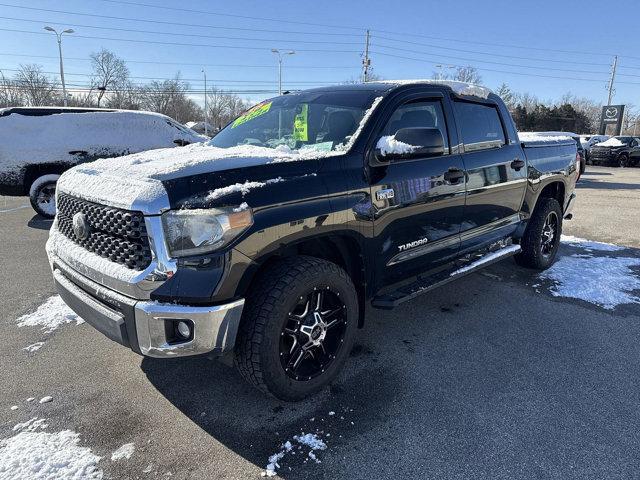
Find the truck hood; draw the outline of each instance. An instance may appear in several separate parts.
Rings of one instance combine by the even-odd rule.
[[[265,184],[284,181],[283,172],[305,175],[317,170],[318,158],[339,155],[344,152],[319,152],[315,150],[292,150],[286,147],[274,149],[247,145],[228,148],[221,148],[203,144],[194,144],[190,146],[155,150],[114,158],[104,159],[74,167],[63,174],[58,182],[58,191],[97,203],[130,210],[138,210],[148,214],[157,214],[167,209],[190,205],[188,201],[197,198],[219,199],[229,194],[246,192],[248,188]],[[180,192],[178,197],[166,188]]]

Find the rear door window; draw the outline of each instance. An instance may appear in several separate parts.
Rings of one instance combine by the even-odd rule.
[[[503,126],[498,112],[495,107],[486,105],[467,102],[454,102],[454,106],[456,113],[456,118],[460,126],[463,143],[467,152],[492,148],[499,148],[505,144],[505,136]]]

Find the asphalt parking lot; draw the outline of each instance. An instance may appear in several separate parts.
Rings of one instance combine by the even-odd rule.
[[[574,219],[565,223],[565,234],[624,246],[618,249],[574,242],[563,242],[560,260],[569,259],[564,274],[574,273],[608,295],[600,304],[571,297],[572,284],[562,293],[553,280],[519,268],[509,259],[391,311],[370,310],[345,371],[332,387],[309,401],[291,404],[270,399],[248,387],[234,370],[206,357],[171,360],[144,359],[113,343],[87,325],[68,324],[48,334],[36,327],[18,327],[15,319],[34,310],[55,293],[44,250],[49,223],[34,216],[26,198],[0,197],[0,311],[4,342],[0,354],[0,440],[14,437],[13,426],[35,417],[45,418],[52,433],[68,429],[80,434],[80,444],[102,458],[97,465],[107,478],[244,479],[261,477],[270,456],[280,451],[283,443],[301,433],[317,433],[328,447],[314,452],[320,464],[296,447],[281,459],[278,473],[282,478],[353,479],[390,478],[636,478],[640,469],[640,279],[640,170],[590,167],[579,184]],[[131,458],[111,461],[111,453],[128,442],[136,446]],[[622,259],[627,270],[591,269],[595,265],[618,265]],[[627,282],[633,290],[613,295],[621,282]],[[44,341],[40,349],[30,353],[23,348]],[[36,400],[49,395],[53,401],[41,404]]]

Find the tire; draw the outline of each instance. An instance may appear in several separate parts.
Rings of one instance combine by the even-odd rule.
[[[630,165],[629,160],[629,156],[626,154],[622,154],[619,158],[619,166],[623,168],[631,166]]]
[[[57,174],[48,174],[39,177],[34,180],[30,188],[29,194],[30,202],[34,210],[40,215],[45,218],[50,219],[54,218],[56,213],[55,194],[56,183],[60,176]]]
[[[276,264],[258,278],[247,302],[239,330],[235,349],[234,362],[241,375],[251,384],[267,394],[286,401],[298,401],[319,391],[327,385],[338,375],[350,353],[356,335],[358,316],[358,301],[356,289],[348,275],[342,268],[330,262],[312,257],[298,256],[285,259]],[[332,320],[327,320],[327,325],[331,324],[320,341],[322,346],[311,346],[303,355],[302,360],[297,359],[306,341],[311,342],[317,325],[309,333],[316,312],[305,307],[311,303],[323,303],[322,308],[333,309]],[[304,337],[304,341],[295,335],[303,336],[302,329],[307,329],[309,335]],[[322,302],[306,300],[317,298],[322,291]],[[323,359],[327,362],[322,369]]]
[[[558,251],[562,229],[562,210],[558,201],[553,198],[544,197],[540,199],[529,221],[523,237],[521,240],[521,252],[516,255],[515,259],[518,264],[525,267],[540,270],[544,270],[550,267],[554,261]],[[548,237],[547,220],[555,218],[555,224],[552,238]]]

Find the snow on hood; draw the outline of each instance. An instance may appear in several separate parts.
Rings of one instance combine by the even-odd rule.
[[[594,147],[617,147],[626,146],[626,144],[625,144],[618,139],[614,137],[612,137],[605,141],[594,145]]]
[[[235,168],[249,167],[271,163],[316,159],[322,156],[337,155],[344,153],[339,151],[329,152],[319,152],[311,149],[293,150],[286,147],[270,148],[247,145],[225,148],[220,148],[205,144],[195,144],[179,148],[171,148],[148,151],[117,158],[105,159],[74,167],[63,174],[58,182],[58,190],[99,203],[105,203],[119,208],[132,209],[135,204],[148,204],[167,194],[161,182],[170,179],[220,171]]]

